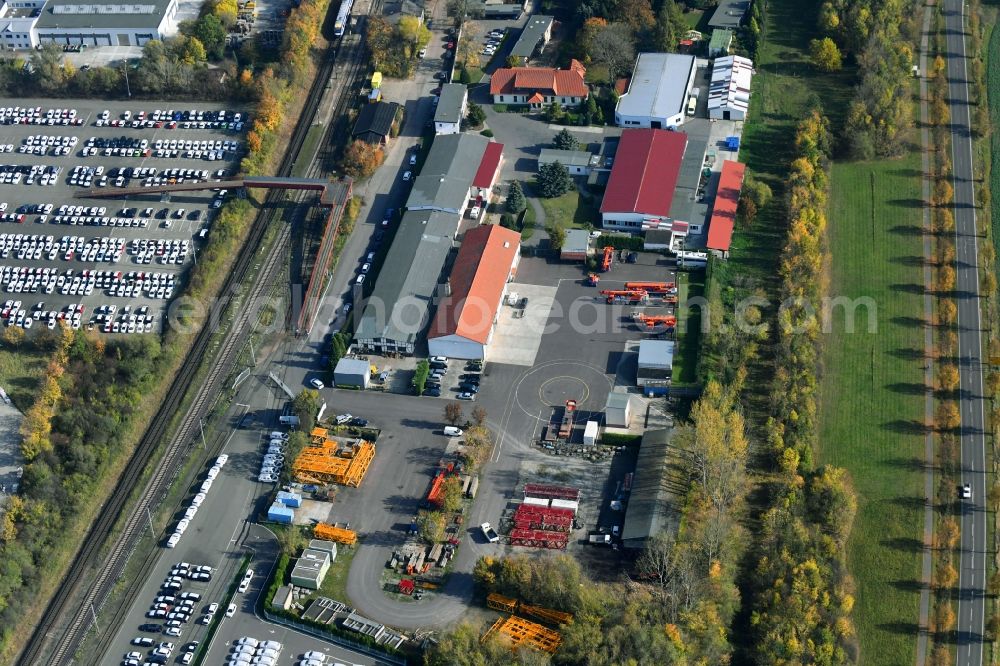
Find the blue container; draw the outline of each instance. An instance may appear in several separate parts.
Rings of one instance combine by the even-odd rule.
[[[276,502],[268,509],[268,520],[280,523],[289,524],[293,523],[294,513],[293,509],[277,502]]]

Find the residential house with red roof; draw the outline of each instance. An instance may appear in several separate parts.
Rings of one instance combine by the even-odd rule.
[[[600,210],[603,228],[632,232],[638,232],[648,229],[669,229],[686,234],[689,229],[686,223],[673,221],[669,216],[682,161],[687,145],[687,134],[657,129],[626,129],[622,133]]]
[[[566,106],[578,105],[589,97],[589,89],[584,79],[586,68],[578,61],[574,59],[566,69],[519,67],[499,69],[491,76],[490,91],[494,103],[515,104],[526,104],[534,108],[540,108],[553,102]]]
[[[501,306],[506,297],[508,284],[515,276],[520,256],[520,233],[496,225],[481,225],[466,232],[447,285],[445,298],[441,301],[427,336],[430,356],[437,355],[460,359],[485,359],[488,347],[493,337]]]

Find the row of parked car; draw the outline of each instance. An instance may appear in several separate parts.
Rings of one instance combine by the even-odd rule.
[[[280,642],[272,640],[259,640],[252,637],[245,636],[234,641],[231,651],[226,660],[226,666],[276,666],[283,646]]]
[[[208,471],[205,479],[201,484],[199,490],[192,499],[184,515],[178,522],[173,533],[168,538],[166,544],[168,548],[174,548],[178,543],[203,502],[206,498],[214,480],[221,471],[228,460],[228,454],[222,454],[216,458],[215,464]]]
[[[459,393],[457,398],[463,400],[474,400],[479,391],[482,367],[482,362],[475,360],[467,362],[465,367],[466,373],[461,375],[457,389]],[[431,397],[441,397],[442,385],[448,371],[448,357],[435,356],[428,359],[430,373],[424,387],[423,395]]]
[[[276,483],[279,479],[280,472],[284,463],[288,440],[289,436],[285,433],[278,431],[272,431],[270,434],[267,452],[263,456],[260,470],[258,478],[259,482],[272,483]]]

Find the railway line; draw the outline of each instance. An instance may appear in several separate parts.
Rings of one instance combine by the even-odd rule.
[[[286,223],[259,267],[253,262],[268,227],[278,219],[281,191],[271,191],[251,228],[250,235],[219,293],[233,293],[238,284],[249,288],[229,330],[218,349],[212,350],[213,330],[207,325],[199,332],[189,354],[167,392],[167,396],[127,466],[114,491],[88,533],[61,585],[50,601],[43,616],[16,663],[26,666],[69,664],[93,621],[94,613],[101,608],[118,581],[146,526],[146,514],[164,497],[198,431],[200,419],[211,409],[254,323],[262,298],[268,294],[275,279],[280,275],[292,228]],[[341,42],[335,43],[325,53],[277,175],[289,176],[335,67]],[[200,369],[207,362],[211,363],[177,429],[171,434],[164,453],[135,504],[128,503],[136,487],[142,482],[147,465],[167,433],[171,422]],[[345,49],[347,76],[340,78],[342,85],[332,118],[337,119],[347,109],[366,58],[361,40],[355,39]],[[104,548],[117,521],[125,511],[129,512],[123,528],[105,555]],[[126,614],[135,586],[135,580],[112,618],[112,625]],[[331,122],[323,138],[316,162],[330,144],[336,122]],[[161,551],[157,548],[146,558],[137,581],[150,569]],[[309,175],[321,175],[322,167],[313,163]],[[370,11],[379,12],[382,2],[374,1]],[[252,271],[256,273],[252,284],[244,285]],[[233,305],[230,301],[222,317],[230,314]],[[114,634],[110,631],[105,634],[107,641]]]

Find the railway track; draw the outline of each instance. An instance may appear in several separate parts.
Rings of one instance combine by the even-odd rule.
[[[290,228],[286,224],[264,261],[245,301],[256,306],[240,308],[221,346],[210,360],[211,365],[184,417],[168,443],[164,454],[135,505],[129,506],[128,499],[141,480],[149,460],[154,454],[199,369],[208,359],[213,331],[208,325],[200,331],[188,356],[168,390],[167,397],[128,464],[114,492],[103,508],[80,548],[61,586],[50,601],[42,618],[16,663],[25,666],[37,666],[43,663],[58,665],[69,663],[91,623],[95,610],[101,607],[119,578],[146,525],[146,512],[162,499],[197,431],[199,422],[219,394],[220,383],[225,379],[257,315],[258,298],[266,293],[277,274],[290,236]],[[233,293],[235,286],[243,284],[253,267],[253,260],[267,229],[277,218],[281,192],[271,191],[251,228],[250,236],[219,293]],[[278,172],[282,176],[289,175],[317,110],[322,90],[332,71],[335,49],[331,45],[324,57]],[[122,531],[105,557],[101,552],[116,522],[125,510],[131,510]],[[229,314],[231,301],[222,315]]]

